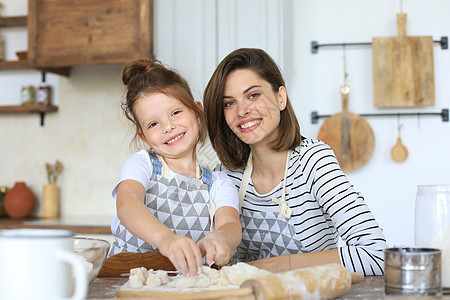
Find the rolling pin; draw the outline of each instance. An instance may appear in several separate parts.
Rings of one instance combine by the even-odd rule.
[[[289,272],[276,273],[262,277],[248,280],[242,283],[241,287],[251,287],[256,299],[272,300],[281,299],[330,299],[341,296],[347,293],[351,286],[352,282],[352,277],[346,268],[341,264],[329,264],[288,271]]]

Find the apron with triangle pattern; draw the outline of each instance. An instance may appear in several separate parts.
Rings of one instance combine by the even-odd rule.
[[[177,174],[172,178],[168,180],[168,167],[164,160],[159,160],[155,155],[150,155],[153,166],[153,173],[151,177],[151,184],[149,188],[146,192],[145,203],[148,208],[155,216],[159,220],[173,231],[175,234],[191,238],[196,242],[206,236],[212,229],[212,222],[215,211],[214,203],[211,201],[209,193],[212,183],[212,175],[210,171],[202,167],[201,178],[199,168],[197,166],[197,176],[198,180],[194,183],[188,184],[189,179],[181,175]],[[142,253],[150,251],[158,251],[157,247],[151,245],[133,235],[120,222],[113,232],[115,239],[110,252],[109,256],[122,252],[129,252]]]
[[[233,263],[240,262],[246,262],[260,259],[304,252],[308,252],[303,246],[295,232],[293,221],[291,218],[292,211],[288,206],[285,200],[287,172],[292,151],[288,151],[286,160],[285,173],[282,185],[282,192],[281,199],[274,198],[270,200],[278,204],[278,211],[275,207],[271,212],[266,205],[265,211],[255,211],[247,209],[242,209],[243,201],[245,196],[252,172],[253,163],[251,153],[242,178],[242,183],[240,187],[239,194],[241,213],[240,218],[242,229],[242,240],[232,257]]]

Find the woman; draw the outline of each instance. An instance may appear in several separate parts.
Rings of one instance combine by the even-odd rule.
[[[222,164],[220,168],[232,179],[239,190],[243,236],[236,255],[238,261],[259,261],[252,263],[264,269],[281,271],[334,262],[341,263],[350,271],[370,275],[382,275],[384,266],[383,250],[387,245],[382,231],[361,195],[353,188],[340,168],[332,149],[323,142],[302,137],[297,119],[287,94],[284,81],[278,66],[264,50],[243,48],[230,53],[217,67],[204,92],[204,106],[207,117],[208,132],[213,146]],[[338,247],[338,236],[346,243]]]

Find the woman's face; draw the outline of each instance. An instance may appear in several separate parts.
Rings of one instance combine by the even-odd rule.
[[[197,142],[199,133],[199,124],[200,120],[196,117],[195,113],[174,97],[161,93],[154,93],[141,97],[135,104],[134,111],[142,130],[138,136],[153,149],[157,153],[165,158],[180,158],[186,155],[192,156],[193,151]]]
[[[240,69],[229,74],[226,79],[223,98],[224,114],[227,124],[231,129],[244,143],[255,146],[260,144],[264,146],[278,136],[278,127],[280,120],[280,113],[286,106],[286,101],[287,97],[285,88],[282,85],[277,92],[274,92],[270,84],[259,76],[253,71],[248,69]]]

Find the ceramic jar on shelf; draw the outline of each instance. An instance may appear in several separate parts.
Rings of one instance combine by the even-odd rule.
[[[25,218],[29,216],[33,209],[35,204],[35,197],[31,191],[24,182],[16,182],[14,186],[6,193],[4,200],[4,204],[6,212],[10,218],[17,219]]]

